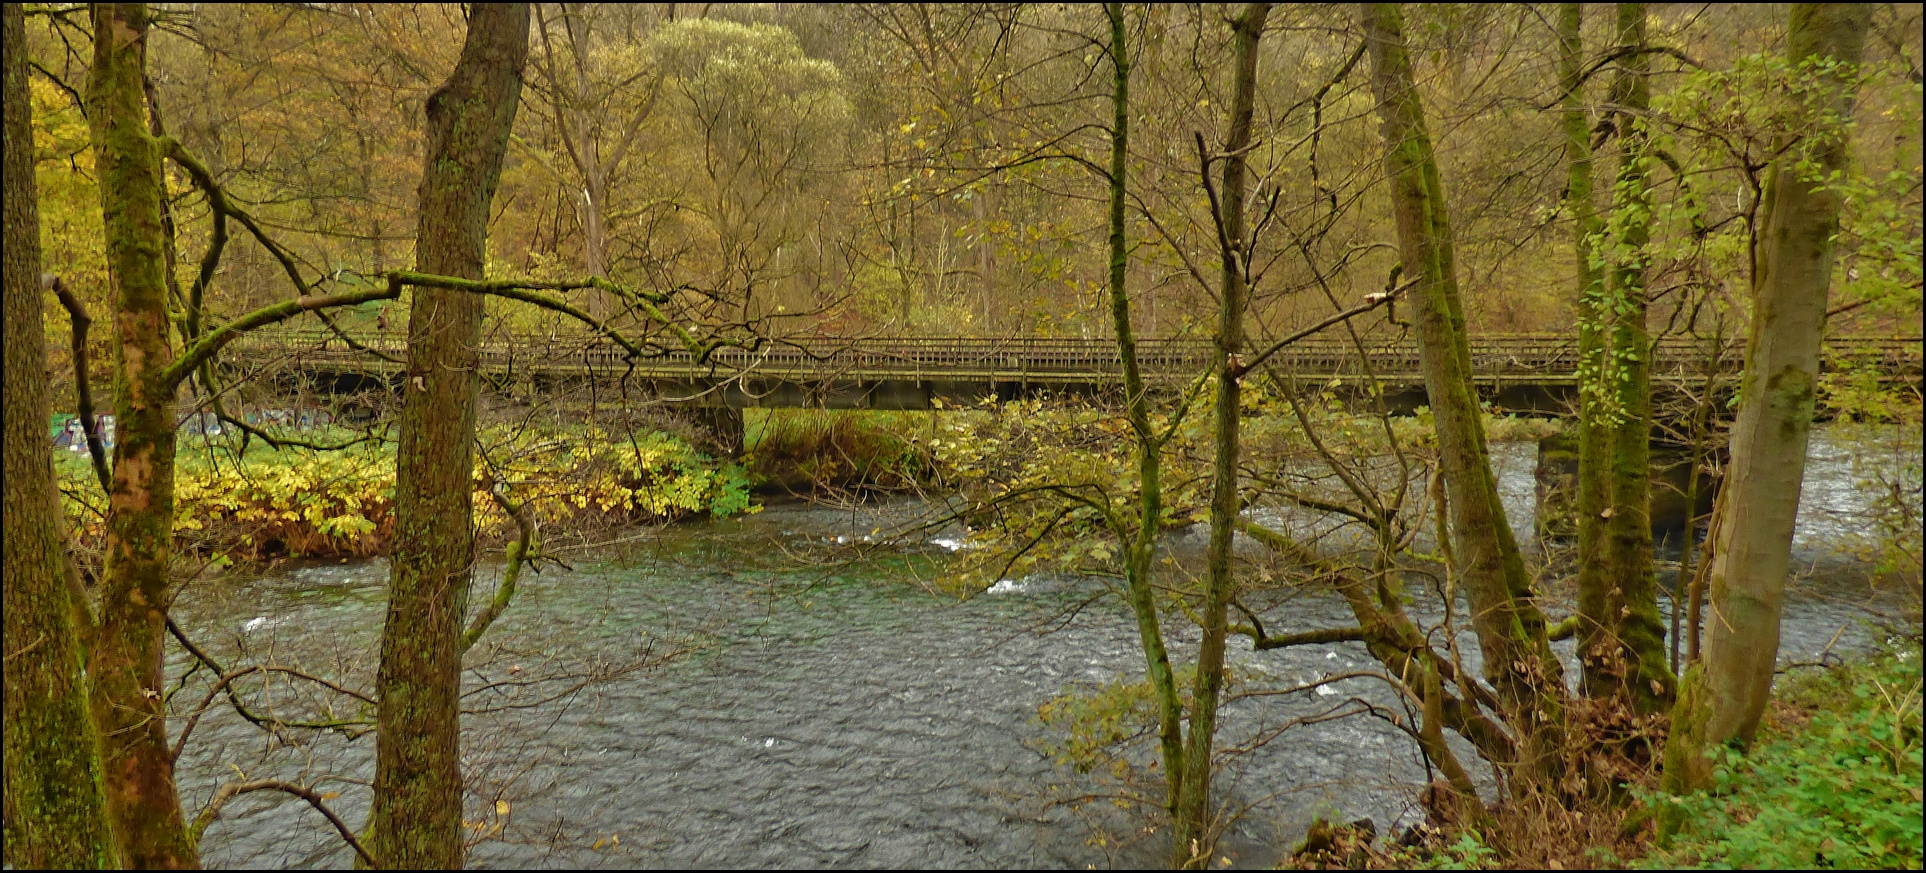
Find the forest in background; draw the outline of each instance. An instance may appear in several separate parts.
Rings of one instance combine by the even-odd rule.
[[[1101,55],[1087,44],[1088,10],[1061,6],[563,5],[536,15],[527,80],[489,222],[488,275],[554,279],[588,273],[678,294],[734,316],[777,318],[780,331],[838,334],[1108,336],[1103,180],[1089,170],[1108,160]],[[216,6],[164,12],[154,28],[150,75],[173,134],[301,258],[320,288],[348,287],[408,261],[422,144],[422,102],[453,64],[464,22],[458,5]],[[1565,177],[1556,67],[1546,8],[1440,4],[1411,9],[1416,68],[1453,214],[1472,333],[1561,332],[1575,321],[1569,217],[1558,208]],[[1358,61],[1335,35],[1353,27],[1348,8],[1307,6],[1280,10],[1264,43],[1257,108],[1264,133],[1251,152],[1257,188],[1290,230],[1260,244],[1267,271],[1251,311],[1264,330],[1280,334],[1327,312],[1326,290],[1346,306],[1388,286],[1391,219],[1373,144],[1377,134],[1367,77],[1335,75]],[[1138,116],[1130,158],[1133,321],[1144,336],[1202,335],[1210,294],[1185,269],[1216,242],[1196,204],[1192,131],[1211,129],[1224,103],[1229,45],[1205,36],[1195,10],[1163,6],[1132,13]],[[1917,275],[1894,275],[1886,238],[1918,239],[1917,13],[1910,7],[1882,7],[1873,25],[1852,146],[1855,172],[1879,190],[1846,224],[1867,240],[1842,251],[1833,333],[1915,334]],[[30,22],[36,138],[49,268],[97,310],[107,282],[85,122],[75,102],[87,67],[84,22],[71,13]],[[1738,306],[1743,217],[1755,212],[1769,118],[1727,116],[1698,143],[1674,133],[1693,172],[1661,185],[1660,217],[1701,228],[1692,251],[1670,252],[1652,279],[1658,306],[1708,295],[1721,307]],[[1783,36],[1784,16],[1775,6],[1654,6],[1651,38],[1677,52],[1654,57],[1655,93],[1682,114],[1731,110],[1720,93],[1671,93],[1697,66],[1720,71]],[[222,262],[223,305],[237,312],[275,299],[282,267],[253,240],[239,233]],[[170,180],[181,265],[193,265],[208,245],[206,207],[181,169]],[[1854,222],[1894,224],[1877,236]]]
[[[1917,860],[1917,638],[1854,673],[1800,686],[1885,700],[1829,721],[1829,789],[1786,801],[1768,713],[1794,519],[1814,411],[1918,437],[1918,383],[1820,355],[1825,337],[1918,337],[1921,286],[1920,8],[1912,5],[814,6],[8,6],[7,853],[16,863],[196,867],[200,835],[235,795],[275,791],[311,805],[368,865],[433,868],[463,860],[460,681],[465,657],[511,606],[520,569],[549,560],[541,525],[584,513],[632,521],[747,508],[742,473],[694,452],[686,424],[622,413],[627,450],[595,418],[545,431],[483,393],[475,355],[483,336],[562,333],[615,344],[631,358],[874,336],[1068,336],[1112,341],[1122,369],[1119,395],[1089,406],[1022,400],[935,429],[920,456],[962,502],[974,545],[955,575],[990,587],[1012,569],[1096,578],[1136,622],[1142,677],[1042,713],[1067,725],[1078,762],[1128,773],[1128,804],[1169,835],[1173,866],[1209,866],[1228,821],[1211,788],[1232,743],[1217,736],[1219,709],[1240,695],[1225,652],[1360,642],[1405,711],[1347,710],[1395,724],[1437,774],[1416,856],[1353,833],[1306,837],[1306,863],[1535,863],[1680,844],[1684,860],[1760,857],[1762,810],[1779,803],[1857,831],[1799,842],[1794,861],[1845,864]],[[240,493],[252,438],[287,458],[282,488],[305,500],[346,462],[376,491],[318,504],[305,537],[376,527],[391,568],[378,674],[339,681],[271,663],[224,668],[167,615],[184,582],[237,549],[193,534],[207,510],[245,520],[262,496]],[[1578,348],[1570,616],[1500,506],[1469,349],[1479,335],[1555,333]],[[345,445],[253,426],[220,405],[277,383],[223,365],[222,350],[249,331],[309,322],[406,341],[398,398]],[[268,732],[373,732],[377,749],[368,822],[347,824],[312,782],[233,781],[192,813],[175,790],[173,765],[202,714],[224,705]],[[1367,368],[1366,337],[1410,337],[1429,399],[1414,427],[1368,390],[1350,407],[1279,370],[1278,351],[1323,329],[1347,335]],[[1655,427],[1686,446],[1693,483],[1723,481],[1701,554],[1690,536],[1671,590],[1691,592],[1664,627],[1651,526]],[[1918,467],[1895,478],[1876,568],[1919,614]],[[94,433],[48,489],[47,413],[93,407],[119,419],[111,464]],[[282,672],[361,716],[253,714],[241,679]],[[1206,341],[1211,361],[1175,390],[1147,390],[1135,342],[1149,336]],[[1672,337],[1705,343],[1704,381],[1672,374],[1662,403],[1647,352]],[[240,444],[194,455],[179,412],[194,407],[242,431]],[[1297,627],[1290,597],[1312,588],[1341,597],[1355,624]],[[182,710],[161,659],[177,643],[210,684],[198,710]],[[504,572],[492,596],[469,599],[484,524],[503,545]],[[562,480],[544,464],[586,439],[614,446]],[[1163,536],[1194,524],[1207,542],[1193,564],[1172,563]],[[1166,646],[1170,624],[1198,637],[1194,656]],[[1461,629],[1482,653],[1475,673],[1457,651]],[[1744,355],[1745,371],[1721,382],[1719,355]],[[1443,619],[1405,609],[1435,594]],[[1878,803],[1835,806],[1871,784]]]

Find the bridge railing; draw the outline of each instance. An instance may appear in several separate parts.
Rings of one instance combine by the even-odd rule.
[[[670,349],[658,356],[632,361],[620,347],[590,334],[486,338],[478,352],[483,367],[559,371],[629,371],[644,377],[730,376],[744,373],[817,379],[856,378],[1086,380],[1110,381],[1121,377],[1121,358],[1109,338],[1008,337],[947,337],[783,340],[767,342],[755,349],[720,347],[700,361],[687,350]],[[1352,340],[1316,337],[1294,343],[1271,359],[1279,372],[1321,376],[1366,375],[1408,378],[1420,373],[1419,348],[1408,338],[1366,338],[1362,358]],[[1580,363],[1575,339],[1566,335],[1512,335],[1476,337],[1471,347],[1472,371],[1481,378],[1572,376]],[[229,353],[240,358],[282,357],[296,366],[370,361],[371,357],[330,331],[259,331],[234,341]],[[1921,339],[1850,337],[1828,341],[1827,360],[1865,360],[1892,376],[1917,377],[1921,367]],[[1163,378],[1193,375],[1209,364],[1213,349],[1208,340],[1152,338],[1138,341],[1138,362],[1147,375]],[[1703,339],[1669,337],[1658,340],[1650,357],[1655,373],[1684,375],[1702,372],[1712,351]],[[350,334],[355,343],[398,360],[406,355],[404,334]],[[1731,343],[1720,353],[1718,368],[1733,373],[1743,365],[1743,346]]]

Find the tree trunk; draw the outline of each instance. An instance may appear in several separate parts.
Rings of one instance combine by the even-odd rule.
[[[1666,756],[1666,784],[1675,791],[1703,787],[1711,781],[1711,764],[1702,754],[1709,745],[1752,741],[1770,696],[1778,647],[1783,591],[1803,476],[1841,200],[1822,183],[1847,166],[1847,133],[1871,10],[1867,4],[1794,4],[1789,17],[1788,54],[1804,75],[1818,76],[1819,106],[1840,118],[1839,128],[1821,131],[1787,131],[1786,136],[1815,135],[1805,172],[1797,149],[1776,164],[1769,179],[1739,413],[1731,437],[1732,457],[1710,576],[1711,606],[1703,663],[1689,669],[1678,703]],[[1837,61],[1843,68],[1815,74],[1811,63]]]
[[[1596,240],[1603,226],[1596,213],[1589,116],[1584,107],[1582,23],[1583,3],[1561,3],[1559,22],[1560,66],[1565,142],[1568,170],[1565,203],[1572,215],[1578,289],[1576,307],[1579,317],[1579,356],[1585,366],[1594,367],[1610,353],[1601,305],[1606,288],[1593,261]],[[1612,430],[1592,385],[1581,389],[1577,427],[1578,470],[1572,508],[1578,543],[1577,609],[1581,618],[1579,652],[1589,651],[1595,638],[1612,625],[1606,603],[1609,583],[1603,567],[1594,565],[1603,542],[1613,486],[1610,453]],[[1586,691],[1591,692],[1596,673],[1583,664]]]
[[[1622,58],[1612,90],[1620,147],[1614,207],[1624,217],[1606,254],[1610,265],[1603,287],[1589,265],[1581,276],[1581,346],[1591,373],[1581,391],[1578,521],[1579,539],[1579,648],[1585,693],[1593,698],[1620,698],[1640,713],[1659,712],[1670,704],[1676,680],[1665,661],[1665,634],[1658,613],[1649,512],[1651,404],[1644,252],[1650,227],[1648,139],[1637,124],[1649,105],[1648,55],[1640,51]],[[1618,3],[1617,46],[1645,46],[1645,5]],[[1568,102],[1567,132],[1582,149],[1585,129],[1573,129]]]
[[[4,585],[4,862],[17,869],[118,867],[102,789],[99,738],[89,713],[82,641],[75,610],[86,610],[66,584],[71,568],[61,529],[65,522],[54,483],[49,436],[50,396],[42,310],[40,242],[23,6],[4,4],[4,262],[4,514],[4,564],[0,566],[0,585]]]
[[[1512,721],[1524,735],[1520,756],[1524,774],[1549,775],[1558,741],[1565,695],[1561,666],[1547,639],[1546,626],[1496,490],[1470,370],[1468,343],[1458,289],[1446,203],[1402,31],[1402,14],[1397,4],[1364,4],[1362,12],[1386,150],[1386,164],[1405,274],[1416,280],[1411,295],[1422,369],[1439,445],[1439,462],[1449,498],[1452,546],[1470,603],[1487,676],[1507,704]]]
[[[583,230],[582,266],[586,275],[606,278],[607,218],[609,180],[623,161],[648,110],[632,119],[625,136],[617,141],[606,160],[598,136],[598,111],[607,105],[593,100],[589,78],[591,25],[583,4],[561,4],[561,22],[569,40],[570,76],[556,67],[555,46],[539,7],[535,10],[546,64],[537,67],[545,73],[554,98],[555,120],[571,162],[582,175],[583,187],[570,195]],[[600,288],[585,290],[588,311],[595,319],[604,320],[614,314],[620,302]]]
[[[101,734],[108,805],[124,863],[137,868],[197,868],[197,854],[185,826],[174,781],[162,703],[164,611],[169,600],[175,454],[173,405],[176,383],[165,374],[175,355],[168,342],[167,291],[163,272],[160,169],[156,146],[147,129],[143,87],[149,12],[143,4],[104,4],[93,7],[95,49],[86,95],[101,194],[113,309],[112,354],[117,431],[108,514],[99,625],[92,641],[89,664],[95,722]]]
[[[414,291],[397,463],[396,522],[388,608],[378,674],[377,759],[372,816],[373,854],[384,866],[394,868],[459,868],[462,863],[462,785],[459,756],[460,641],[475,557],[472,514],[473,445],[479,385],[476,354],[484,298],[457,290],[418,288]],[[482,279],[488,214],[519,97],[529,32],[527,4],[473,6],[467,38],[451,77],[427,102],[429,141],[419,193],[418,269],[426,273]]]
[[[1270,9],[1269,3],[1248,3],[1233,24],[1233,93],[1223,154],[1221,189],[1214,207],[1220,233],[1221,267],[1219,313],[1213,365],[1216,375],[1213,475],[1201,633],[1191,706],[1183,782],[1176,818],[1175,866],[1207,870],[1214,855],[1210,793],[1215,725],[1224,676],[1228,606],[1235,593],[1230,552],[1241,506],[1238,483],[1242,362],[1248,257],[1244,213],[1247,151],[1251,140],[1259,44]]]
[[[1135,616],[1148,679],[1157,695],[1161,760],[1166,775],[1166,808],[1175,817],[1184,773],[1181,701],[1160,626],[1151,577],[1162,514],[1161,485],[1161,447],[1150,420],[1147,394],[1139,366],[1130,318],[1126,281],[1129,265],[1126,219],[1130,57],[1121,3],[1104,5],[1110,28],[1109,56],[1113,64],[1113,126],[1109,186],[1109,292],[1114,332],[1124,373],[1127,413],[1136,437],[1139,466],[1139,525],[1135,538],[1126,544],[1124,557],[1129,600]]]
[[[604,278],[608,276],[605,256],[606,242],[605,214],[606,200],[605,183],[597,166],[586,162],[586,184],[580,195],[581,214],[584,233],[582,258],[585,275]],[[609,293],[599,288],[593,288],[586,291],[589,314],[598,320],[606,320],[614,314],[616,303]]]
[[[1646,246],[1650,233],[1651,158],[1646,135],[1636,122],[1649,109],[1649,54],[1641,50],[1624,58],[1613,88],[1613,101],[1621,107],[1620,154],[1616,191],[1632,209],[1621,234],[1625,255],[1612,264],[1607,291],[1616,307],[1611,340],[1620,375],[1613,452],[1612,514],[1606,526],[1606,561],[1614,577],[1608,602],[1615,646],[1611,676],[1638,713],[1659,713],[1673,701],[1676,680],[1665,659],[1665,632],[1659,616],[1650,520],[1651,436],[1650,336],[1647,329]],[[1618,45],[1646,47],[1646,5],[1626,2],[1617,9]]]
[[[994,252],[997,244],[988,230],[988,216],[991,212],[988,203],[991,189],[987,186],[973,192],[971,198],[972,218],[976,232],[972,243],[976,260],[976,272],[979,279],[982,304],[986,313],[994,313],[994,301],[996,286]],[[994,331],[997,326],[987,317],[982,328],[987,332]]]
[[[588,276],[606,277],[604,217],[606,180],[593,118],[589,106],[590,84],[588,79],[590,26],[582,4],[566,4],[563,8],[574,61],[575,89],[568,110],[575,127],[575,159],[584,177],[584,236],[583,267]],[[598,289],[592,303],[605,311],[608,307],[608,299]],[[598,318],[607,318],[608,312],[591,312]]]
[[[591,173],[583,193],[585,206],[584,218],[585,232],[583,262],[585,275],[606,278],[607,272],[605,255],[606,235],[604,220],[606,194],[604,190],[605,184],[598,173]],[[608,313],[601,313],[597,318],[606,318]]]

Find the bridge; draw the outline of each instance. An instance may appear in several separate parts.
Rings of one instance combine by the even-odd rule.
[[[501,334],[485,338],[478,354],[485,377],[501,384],[527,378],[544,384],[621,379],[651,398],[703,407],[925,409],[1043,393],[1095,394],[1121,389],[1121,357],[1110,338],[1004,337],[797,339],[764,342],[759,349],[717,348],[703,361],[684,349],[632,361],[620,347],[594,336]],[[336,391],[397,384],[405,357],[405,335],[282,330],[256,332],[235,340],[224,353],[229,365],[297,371]],[[1472,352],[1473,379],[1486,399],[1507,410],[1555,414],[1569,411],[1577,382],[1578,351],[1571,335],[1510,335],[1475,337]],[[1407,337],[1366,338],[1360,350],[1349,338],[1314,337],[1289,345],[1266,362],[1265,371],[1311,384],[1359,387],[1375,381],[1393,405],[1409,408],[1424,403],[1417,345]],[[1662,392],[1702,384],[1709,365],[1731,378],[1742,368],[1743,344],[1729,344],[1715,357],[1706,340],[1669,336],[1656,341],[1650,362],[1656,389]],[[1920,337],[1841,337],[1826,343],[1825,368],[1871,365],[1881,381],[1920,383],[1923,368]],[[1138,360],[1147,382],[1160,390],[1176,390],[1209,367],[1213,346],[1203,339],[1147,339],[1138,341]]]

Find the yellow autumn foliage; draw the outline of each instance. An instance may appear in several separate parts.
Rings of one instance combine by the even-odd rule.
[[[294,556],[359,556],[385,552],[392,531],[395,466],[393,444],[368,442],[338,451],[270,450],[258,444],[239,458],[231,445],[183,446],[177,471],[175,529],[178,546],[188,551],[256,559],[282,553]],[[498,481],[513,501],[529,504],[545,525],[586,528],[670,521],[708,512],[721,517],[750,509],[746,477],[736,465],[720,465],[675,437],[657,432],[630,435],[580,428],[565,432],[484,433],[475,464],[474,512],[478,533],[487,540],[512,533],[512,523],[485,490]],[[98,542],[102,537],[106,500],[81,454],[56,453],[62,488],[82,542]]]

